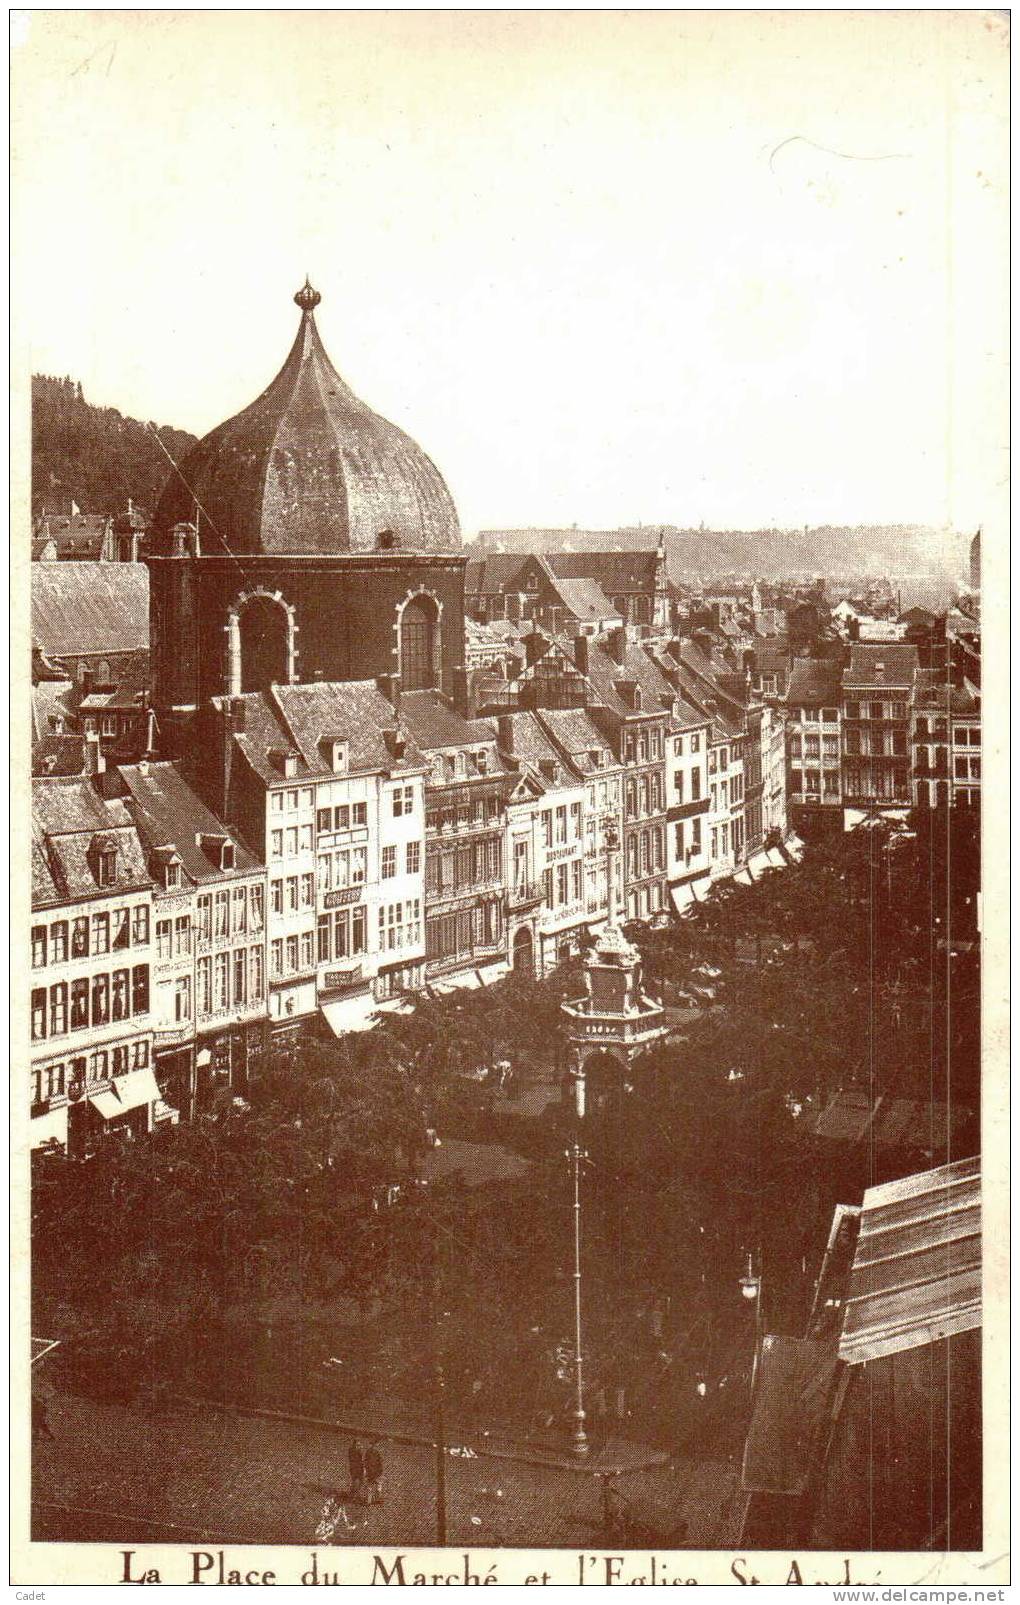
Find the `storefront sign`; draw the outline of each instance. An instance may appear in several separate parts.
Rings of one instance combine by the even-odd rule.
[[[363,896],[364,887],[354,887],[330,892],[324,894],[324,908],[331,909],[345,905],[359,902]]]
[[[563,847],[546,851],[545,860],[548,865],[581,853],[581,841]]]
[[[360,961],[346,969],[338,971],[327,971],[322,978],[322,988],[327,991],[347,987],[353,982],[361,979],[363,967]]]

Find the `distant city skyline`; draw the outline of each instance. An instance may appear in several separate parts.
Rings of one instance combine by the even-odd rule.
[[[281,367],[297,326],[291,296],[308,272],[323,296],[317,323],[338,370],[363,399],[418,440],[448,480],[467,536],[484,527],[672,525],[731,529],[905,523],[972,529],[1004,518],[1005,33],[990,13],[17,13],[14,15],[15,369],[74,376],[92,403],[202,434],[249,403]]]

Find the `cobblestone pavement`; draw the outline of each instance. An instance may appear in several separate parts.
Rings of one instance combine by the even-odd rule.
[[[315,1531],[328,1496],[346,1490],[348,1434],[328,1428],[220,1414],[192,1406],[172,1407],[154,1415],[126,1406],[55,1394],[47,1411],[52,1438],[36,1445],[33,1463],[33,1534],[37,1539],[129,1542],[316,1544]],[[601,1484],[592,1474],[479,1457],[471,1460],[447,1456],[447,1543],[464,1547],[605,1545],[607,1535],[601,1530]],[[618,1482],[635,1521],[628,1547],[729,1547],[737,1538],[738,1479],[735,1463],[679,1461],[623,1476]],[[426,1545],[435,1542],[434,1455],[429,1447],[384,1443],[385,1501],[381,1507],[346,1506],[355,1527],[344,1541],[365,1546]]]

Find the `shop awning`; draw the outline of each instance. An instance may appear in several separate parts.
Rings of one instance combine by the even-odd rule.
[[[145,1069],[131,1072],[115,1080],[111,1087],[89,1096],[89,1104],[106,1120],[111,1121],[143,1106],[162,1102],[162,1096],[152,1069]]]
[[[478,973],[483,985],[491,985],[503,979],[511,973],[513,967],[507,960],[500,960],[488,965],[479,967]]]
[[[341,998],[319,1004],[322,1014],[333,1033],[339,1038],[351,1033],[367,1030],[374,1024],[374,1017],[380,1007],[370,992],[364,992],[348,998]]]
[[[698,902],[692,887],[689,883],[670,887],[670,891],[674,907],[678,914],[683,915]]]
[[[438,996],[444,996],[460,990],[469,990],[478,989],[482,984],[476,971],[471,969],[446,977],[438,978],[430,983],[430,989]]]
[[[68,1110],[66,1106],[31,1118],[30,1137],[31,1148],[37,1148],[47,1142],[55,1140],[66,1148],[68,1127]]]

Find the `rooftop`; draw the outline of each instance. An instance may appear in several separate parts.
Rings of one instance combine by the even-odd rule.
[[[223,871],[202,846],[202,838],[224,838],[235,845],[235,872],[242,873],[259,868],[258,862],[241,844],[239,840],[205,805],[189,787],[174,764],[169,762],[143,762],[120,766],[119,774],[128,793],[127,806],[146,848],[150,851],[173,845],[180,857],[184,872],[193,883],[222,878]]]
[[[149,645],[149,577],[146,565],[134,563],[59,562],[34,564],[31,575],[32,644],[49,658],[100,656],[147,649]]]
[[[861,1208],[859,1232],[850,1276],[839,1355],[846,1364],[858,1365],[884,1355],[894,1354],[981,1326],[981,1194],[980,1159],[972,1158],[866,1190]]]

